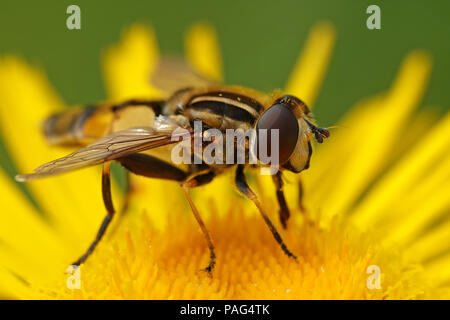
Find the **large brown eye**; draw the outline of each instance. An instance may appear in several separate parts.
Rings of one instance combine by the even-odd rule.
[[[268,109],[262,114],[257,123],[256,128],[257,137],[259,137],[259,129],[267,129],[267,135],[268,137],[267,146],[260,146],[258,140],[258,150],[267,148],[267,155],[271,157],[271,129],[279,129],[279,165],[283,164],[290,159],[289,158],[294,150],[297,143],[299,128],[297,119],[291,110],[286,106],[282,104],[275,104]]]

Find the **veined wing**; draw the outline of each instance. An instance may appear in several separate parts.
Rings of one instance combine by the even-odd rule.
[[[50,176],[67,172],[86,167],[95,165],[146,150],[178,142],[182,137],[191,136],[193,132],[186,130],[156,130],[152,128],[147,128],[142,127],[138,128],[132,128],[114,133],[106,136],[89,145],[66,156],[44,164],[34,170],[34,173],[28,174],[17,175],[16,180],[21,182]]]

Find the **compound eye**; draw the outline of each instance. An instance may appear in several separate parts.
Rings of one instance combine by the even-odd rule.
[[[288,107],[283,104],[275,104],[264,112],[259,119],[256,126],[257,136],[259,137],[260,133],[259,129],[267,129],[267,146],[260,146],[258,140],[258,150],[265,150],[267,147],[267,155],[271,158],[271,129],[279,129],[279,164],[281,165],[288,161],[296,146],[299,132],[299,125],[297,119],[292,111]]]

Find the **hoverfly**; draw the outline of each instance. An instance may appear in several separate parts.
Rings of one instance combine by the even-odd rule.
[[[169,60],[162,60],[152,77],[153,84],[171,94],[168,98],[163,100],[131,100],[115,105],[103,105],[71,110],[51,116],[44,123],[44,134],[50,143],[64,145],[79,145],[80,149],[66,156],[40,166],[31,174],[16,175],[16,180],[23,181],[41,178],[95,165],[102,164],[102,194],[107,213],[94,240],[86,251],[73,265],[79,265],[87,259],[103,236],[115,213],[110,191],[110,165],[112,161],[117,161],[131,173],[147,177],[171,180],[180,183],[192,211],[207,242],[210,254],[209,265],[204,269],[210,273],[214,268],[216,256],[210,234],[192,200],[188,189],[207,184],[225,170],[235,168],[235,184],[240,192],[255,204],[274,237],[286,255],[294,259],[298,259],[287,247],[263,208],[256,195],[247,183],[244,172],[250,165],[247,157],[245,163],[235,165],[196,163],[176,165],[170,160],[170,151],[178,140],[173,138],[176,129],[183,128],[189,135],[193,135],[193,121],[200,121],[205,128],[213,128],[223,131],[227,129],[279,129],[279,156],[278,171],[272,176],[276,187],[276,194],[280,209],[279,218],[285,229],[290,214],[283,193],[282,173],[286,170],[298,173],[308,168],[312,151],[310,140],[313,136],[320,143],[330,135],[328,131],[313,124],[312,115],[305,103],[293,96],[287,95],[274,97],[245,88],[236,86],[223,86],[201,76],[184,64]],[[249,150],[249,145],[245,143],[244,148]]]

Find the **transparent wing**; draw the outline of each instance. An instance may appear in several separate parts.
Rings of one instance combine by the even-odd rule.
[[[133,128],[117,132],[106,136],[89,145],[66,156],[44,164],[34,170],[34,173],[15,176],[17,181],[24,181],[42,178],[102,163],[106,161],[112,160],[138,152],[178,142],[182,136],[191,136],[192,132],[185,130],[176,131],[170,130],[164,131],[141,127],[139,128]],[[173,141],[172,137],[177,139]]]
[[[192,87],[206,87],[218,85],[218,82],[214,80],[201,75],[193,69],[185,62],[179,58],[169,57],[165,57],[160,60],[155,70],[152,74],[150,80],[151,84],[169,94],[171,94],[177,90]]]

